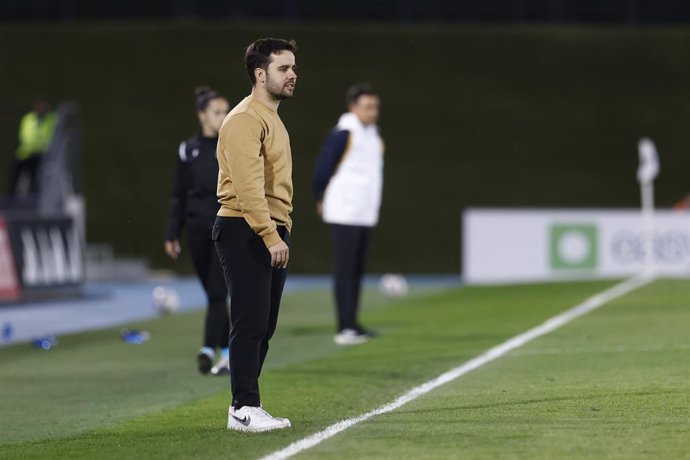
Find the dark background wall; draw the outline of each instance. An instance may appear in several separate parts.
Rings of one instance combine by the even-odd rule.
[[[637,207],[638,203],[636,142],[643,135],[656,140],[662,159],[662,173],[658,182],[658,203],[667,206],[690,190],[690,156],[688,152],[690,109],[690,28],[534,27],[310,23],[200,22],[157,23],[131,22],[0,24],[0,144],[3,184],[15,142],[18,119],[35,93],[80,103],[83,129],[82,184],[87,201],[88,240],[112,242],[119,254],[147,257],[156,267],[191,267],[168,262],[161,251],[170,181],[179,141],[195,131],[192,89],[201,83],[215,86],[236,103],[250,91],[242,62],[243,47],[260,36],[294,37],[298,42],[299,80],[295,98],[282,105],[281,114],[291,134],[295,167],[295,194],[293,272],[323,272],[330,267],[328,232],[315,216],[310,175],[319,144],[342,110],[344,90],[352,83],[367,81],[379,88],[383,99],[382,130],[387,143],[385,192],[382,219],[376,234],[371,271],[447,272],[460,270],[460,211],[467,206]]]
[[[638,24],[654,24],[687,23],[690,18],[690,3],[683,0],[327,0],[98,0],[0,0],[0,19],[30,19],[72,21],[82,19],[115,18],[281,18],[301,21],[335,19],[423,21],[484,22],[524,22]]]

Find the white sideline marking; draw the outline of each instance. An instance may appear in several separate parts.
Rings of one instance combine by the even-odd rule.
[[[629,293],[651,282],[657,277],[652,273],[642,273],[589,298],[584,302],[549,319],[540,325],[509,339],[461,365],[444,373],[436,378],[416,387],[387,404],[364,414],[337,422],[321,431],[297,441],[280,450],[273,452],[261,460],[279,460],[286,459],[312,447],[357,424],[379,415],[390,412],[423,395],[476,369],[537,338],[545,335],[617,298]]]

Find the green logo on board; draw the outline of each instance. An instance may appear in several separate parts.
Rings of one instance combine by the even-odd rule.
[[[598,262],[598,237],[597,226],[590,224],[556,224],[551,227],[550,238],[550,261],[552,269],[561,270],[587,270],[596,269]]]

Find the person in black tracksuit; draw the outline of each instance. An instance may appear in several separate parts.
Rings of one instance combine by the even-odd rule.
[[[229,109],[228,101],[217,92],[206,87],[196,89],[196,106],[200,127],[196,135],[182,142],[179,147],[170,205],[169,220],[165,241],[165,251],[172,259],[177,259],[181,251],[180,239],[183,228],[187,228],[187,240],[196,273],[205,291],[208,301],[203,344],[197,355],[199,371],[204,374],[224,375],[229,373],[229,321],[227,305],[228,293],[223,273],[211,235],[212,226],[219,208],[216,193],[218,175],[217,148],[218,134],[221,124]],[[220,350],[220,357],[214,366],[216,350]]]

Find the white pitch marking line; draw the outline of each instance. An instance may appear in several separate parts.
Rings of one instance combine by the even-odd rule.
[[[461,365],[442,374],[436,378],[412,389],[395,400],[385,405],[364,414],[337,422],[321,431],[297,441],[280,450],[273,452],[261,460],[281,460],[289,458],[316,445],[355,425],[374,417],[397,409],[409,402],[488,363],[493,361],[539,337],[543,336],[552,332],[575,319],[585,315],[611,301],[650,283],[656,279],[654,273],[643,273],[622,282],[547,320],[542,324],[509,339]]]

